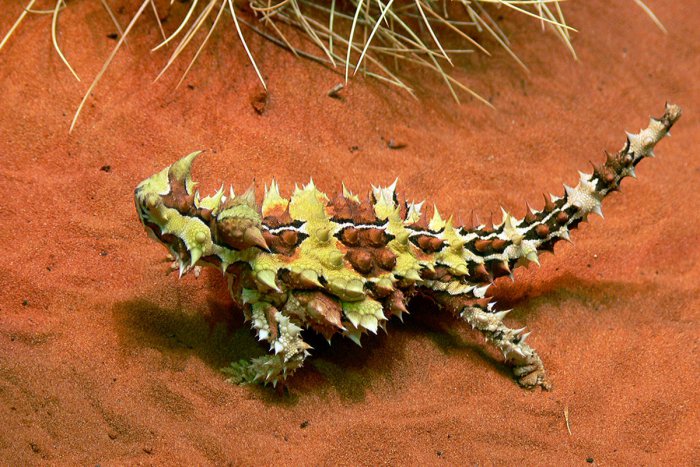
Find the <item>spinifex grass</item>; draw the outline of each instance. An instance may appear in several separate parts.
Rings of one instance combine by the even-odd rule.
[[[401,64],[415,65],[434,71],[442,78],[455,100],[459,101],[458,91],[463,91],[490,107],[489,102],[449,73],[455,55],[476,52],[490,55],[489,51],[474,38],[478,34],[486,34],[507,51],[521,67],[528,69],[513,51],[507,36],[490,14],[494,9],[509,10],[532,17],[555,32],[575,58],[576,54],[570,42],[570,33],[576,31],[566,23],[560,4],[564,0],[332,0],[328,1],[296,0],[190,0],[187,9],[167,32],[160,18],[164,15],[153,0],[143,0],[125,28],[121,26],[107,0],[99,0],[118,31],[119,40],[88,88],[75,112],[70,128],[71,132],[89,96],[108,68],[138,19],[148,11],[152,12],[163,40],[151,50],[174,47],[156,81],[171,67],[200,32],[206,32],[177,85],[181,84],[218,26],[234,29],[263,87],[267,90],[267,85],[247,43],[242,29],[242,25],[294,54],[343,71],[345,82],[358,72],[396,86],[414,95],[408,80],[401,78]],[[80,82],[79,75],[66,58],[59,45],[57,33],[61,11],[70,5],[68,0],[56,0],[38,10],[37,0],[29,1],[0,43],[0,51],[29,13],[51,15],[51,35],[54,48],[72,75]],[[663,29],[662,25],[641,0],[634,1]],[[446,48],[442,45],[448,41],[458,44],[456,48]],[[298,31],[308,40],[300,42],[296,36]]]

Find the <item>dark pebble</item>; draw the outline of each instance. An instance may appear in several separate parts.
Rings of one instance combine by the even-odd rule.
[[[269,95],[264,91],[259,92],[259,93],[252,95],[250,101],[253,108],[258,115],[262,115],[265,111],[268,103]]]
[[[407,145],[404,143],[395,141],[393,138],[388,141],[387,146],[389,149],[393,149],[395,150],[404,148]]]

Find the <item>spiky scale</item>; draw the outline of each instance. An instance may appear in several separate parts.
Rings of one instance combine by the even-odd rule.
[[[343,302],[342,306],[345,317],[357,328],[364,328],[371,332],[376,334],[377,328],[380,321],[387,320],[383,313],[383,307],[381,303],[370,298],[366,298],[361,301],[351,302]]]
[[[289,201],[281,196],[277,182],[273,179],[269,188],[265,185],[265,192],[261,210],[263,217],[283,213],[287,208],[289,204]]]
[[[341,237],[343,242],[348,245],[353,246],[357,245],[359,241],[359,230],[353,227],[349,227],[344,229]]]
[[[282,241],[284,243],[288,246],[295,246],[298,241],[299,233],[293,230],[286,230],[280,233],[280,238]]]
[[[445,222],[442,218],[440,214],[436,205],[433,206],[434,212],[433,216],[429,223],[428,229],[432,231],[436,232],[440,231],[445,226]]]
[[[282,292],[279,288],[276,283],[276,279],[274,271],[270,270],[262,270],[257,273],[255,277],[256,279],[263,289],[268,288],[273,290],[277,292]]]
[[[299,273],[299,279],[302,284],[308,287],[312,286],[321,288],[322,286],[319,280],[318,274],[314,270],[306,269]]]
[[[342,188],[343,196],[349,200],[354,202],[358,204],[360,203],[360,200],[358,196],[354,194],[349,190],[346,187],[344,183],[342,183]]]
[[[404,222],[407,225],[417,224],[420,220],[422,216],[422,206],[424,205],[424,201],[418,203],[412,202],[408,204],[407,213]]]
[[[289,201],[282,197],[276,181],[265,187],[262,206],[257,207],[254,187],[237,197],[231,188],[227,198],[222,187],[213,196],[201,198],[191,177],[191,166],[199,152],[191,154],[139,184],[135,193],[137,213],[150,235],[168,247],[181,275],[204,264],[218,268],[227,276],[230,292],[256,331],[258,339],[268,342],[271,354],[234,367],[241,373],[235,380],[277,385],[301,367],[311,348],[302,339],[302,329],[312,329],[329,340],[338,333],[360,344],[361,334],[386,328],[387,316],[402,317],[413,295],[430,296],[439,306],[456,313],[498,347],[511,365],[520,385],[548,387],[542,362],[526,341],[530,333],[507,328],[503,322],[508,311],[497,311],[487,292],[494,278],[513,275],[513,268],[538,262],[541,251],[552,251],[557,240],[570,238],[570,232],[591,213],[602,215],[601,202],[608,193],[617,190],[623,177],[634,176],[635,165],[645,157],[653,157],[653,148],[680,116],[680,108],[667,104],[663,117],[651,120],[648,128],[629,136],[621,152],[606,155],[606,161],[589,173],[580,173],[576,187],[566,186],[564,197],[546,196],[542,212],[528,207],[524,219],[518,219],[502,208],[502,220],[496,225],[492,220],[483,225],[474,215],[473,227],[454,227],[452,217],[442,218],[436,207],[427,226],[420,223],[424,203],[404,202],[396,196],[396,181],[388,187],[372,187],[371,204],[364,204],[344,186],[333,202],[311,181],[300,189],[297,185]]]
[[[396,265],[397,259],[397,255],[391,251],[387,249],[383,249],[376,252],[376,258],[377,262],[381,268],[388,271],[392,271]]]
[[[382,297],[387,295],[391,293],[395,290],[394,285],[392,280],[387,277],[383,277],[376,282],[375,288],[379,296]]]

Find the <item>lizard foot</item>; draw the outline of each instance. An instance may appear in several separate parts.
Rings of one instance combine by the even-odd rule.
[[[551,385],[547,380],[544,366],[537,352],[525,342],[530,333],[524,333],[525,328],[512,330],[503,323],[503,319],[509,311],[491,312],[475,307],[466,307],[460,315],[475,329],[479,330],[485,336],[486,340],[495,345],[503,354],[507,362],[513,366],[513,372],[519,385],[525,388],[533,389],[539,386],[546,390],[551,389]]]

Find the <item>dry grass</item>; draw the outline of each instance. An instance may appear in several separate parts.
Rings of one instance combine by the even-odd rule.
[[[543,29],[552,29],[575,59],[576,55],[571,43],[571,33],[576,31],[567,24],[559,0],[333,0],[321,2],[310,0],[190,0],[190,5],[171,31],[166,32],[154,0],[143,0],[126,27],[122,28],[107,0],[99,0],[119,33],[119,40],[88,88],[74,115],[70,129],[74,128],[84,104],[122,46],[137,20],[151,12],[163,39],[152,50],[172,49],[164,67],[155,79],[159,80],[188,47],[200,31],[206,32],[176,87],[182,83],[214,32],[229,17],[228,27],[233,27],[263,87],[267,90],[267,86],[247,42],[241,25],[299,56],[343,71],[345,82],[358,73],[398,87],[414,95],[411,85],[401,77],[401,70],[407,66],[419,66],[438,73],[457,102],[462,91],[491,107],[490,103],[450,73],[455,55],[474,53],[491,54],[475,37],[485,34],[505,50],[523,69],[528,70],[512,49],[509,39],[491,15],[498,9],[525,15],[538,21]],[[64,55],[58,41],[57,33],[61,11],[68,7],[67,0],[57,0],[46,10],[34,10],[36,0],[29,1],[0,43],[0,51],[29,14],[51,16],[51,35],[54,48],[72,75],[80,82],[79,76]],[[642,0],[634,0],[663,31],[664,27]],[[458,43],[456,48],[444,48],[443,43]],[[299,31],[307,40],[298,40]]]

